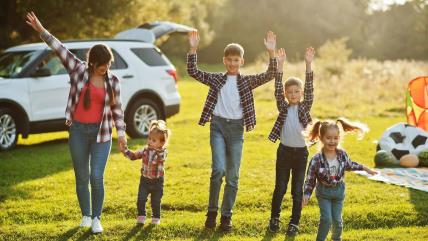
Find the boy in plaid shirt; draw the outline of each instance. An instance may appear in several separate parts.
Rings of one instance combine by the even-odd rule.
[[[278,72],[275,79],[275,96],[279,115],[269,136],[269,139],[274,142],[280,138],[280,143],[277,150],[275,187],[272,199],[271,218],[269,224],[269,230],[276,233],[279,229],[279,220],[281,209],[282,200],[286,192],[291,172],[292,178],[291,191],[293,199],[292,215],[287,230],[287,235],[292,236],[296,235],[298,231],[298,226],[301,214],[302,190],[305,174],[308,152],[303,131],[311,121],[310,111],[313,101],[313,73],[311,67],[315,51],[312,47],[306,49],[305,57],[306,67],[306,76],[304,92],[302,90],[302,81],[295,77],[290,77],[285,81],[283,90],[282,82],[283,66],[286,56],[284,49],[278,50]],[[300,101],[303,93],[303,101]]]
[[[210,181],[210,190],[207,217],[205,224],[205,228],[214,228],[216,224],[219,194],[223,176],[226,181],[221,210],[220,228],[224,231],[229,231],[232,226],[231,220],[232,210],[237,196],[240,163],[242,154],[244,125],[247,131],[253,130],[256,123],[254,107],[254,102],[252,90],[274,78],[277,70],[277,62],[275,56],[276,37],[273,32],[269,31],[265,40],[265,44],[270,56],[269,66],[266,72],[254,75],[240,75],[240,68],[244,62],[244,50],[241,45],[233,43],[226,46],[223,61],[226,68],[226,73],[209,73],[198,69],[196,52],[199,42],[198,31],[189,33],[190,50],[187,56],[187,66],[188,74],[200,82],[210,87],[199,124],[202,125],[211,120],[210,133],[210,140],[212,155],[212,169]]]

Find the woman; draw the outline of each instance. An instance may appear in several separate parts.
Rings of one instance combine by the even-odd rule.
[[[99,233],[103,231],[100,220],[104,198],[104,186],[103,179],[106,163],[111,149],[112,131],[113,121],[117,129],[119,150],[124,152],[126,145],[124,115],[121,106],[119,79],[108,71],[114,56],[108,46],[101,44],[94,45],[89,51],[86,63],[75,56],[57,39],[46,30],[33,12],[27,14],[27,22],[55,52],[59,57],[70,76],[71,85],[66,110],[66,123],[70,128],[69,144],[76,180],[76,190],[80,208],[82,213],[81,227],[91,227],[93,233]],[[91,194],[88,186],[90,180]]]

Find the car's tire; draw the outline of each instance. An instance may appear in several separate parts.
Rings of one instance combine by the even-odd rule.
[[[127,133],[130,137],[135,138],[147,137],[149,132],[149,125],[152,120],[162,119],[161,111],[160,107],[157,103],[150,99],[137,99],[131,106],[127,112],[127,114],[125,118]]]
[[[6,151],[11,149],[15,147],[19,136],[16,117],[15,116],[13,112],[9,109],[0,107],[0,151]]]

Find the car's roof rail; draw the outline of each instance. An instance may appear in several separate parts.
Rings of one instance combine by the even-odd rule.
[[[103,38],[96,38],[92,39],[74,39],[62,41],[63,43],[67,43],[84,42],[102,41],[112,41],[116,42],[121,41],[134,42],[138,42],[147,43],[149,42],[138,40],[125,39],[121,39]]]

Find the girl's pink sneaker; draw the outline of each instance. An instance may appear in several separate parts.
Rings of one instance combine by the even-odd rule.
[[[136,223],[139,224],[144,224],[146,220],[146,216],[138,216],[137,219]]]

